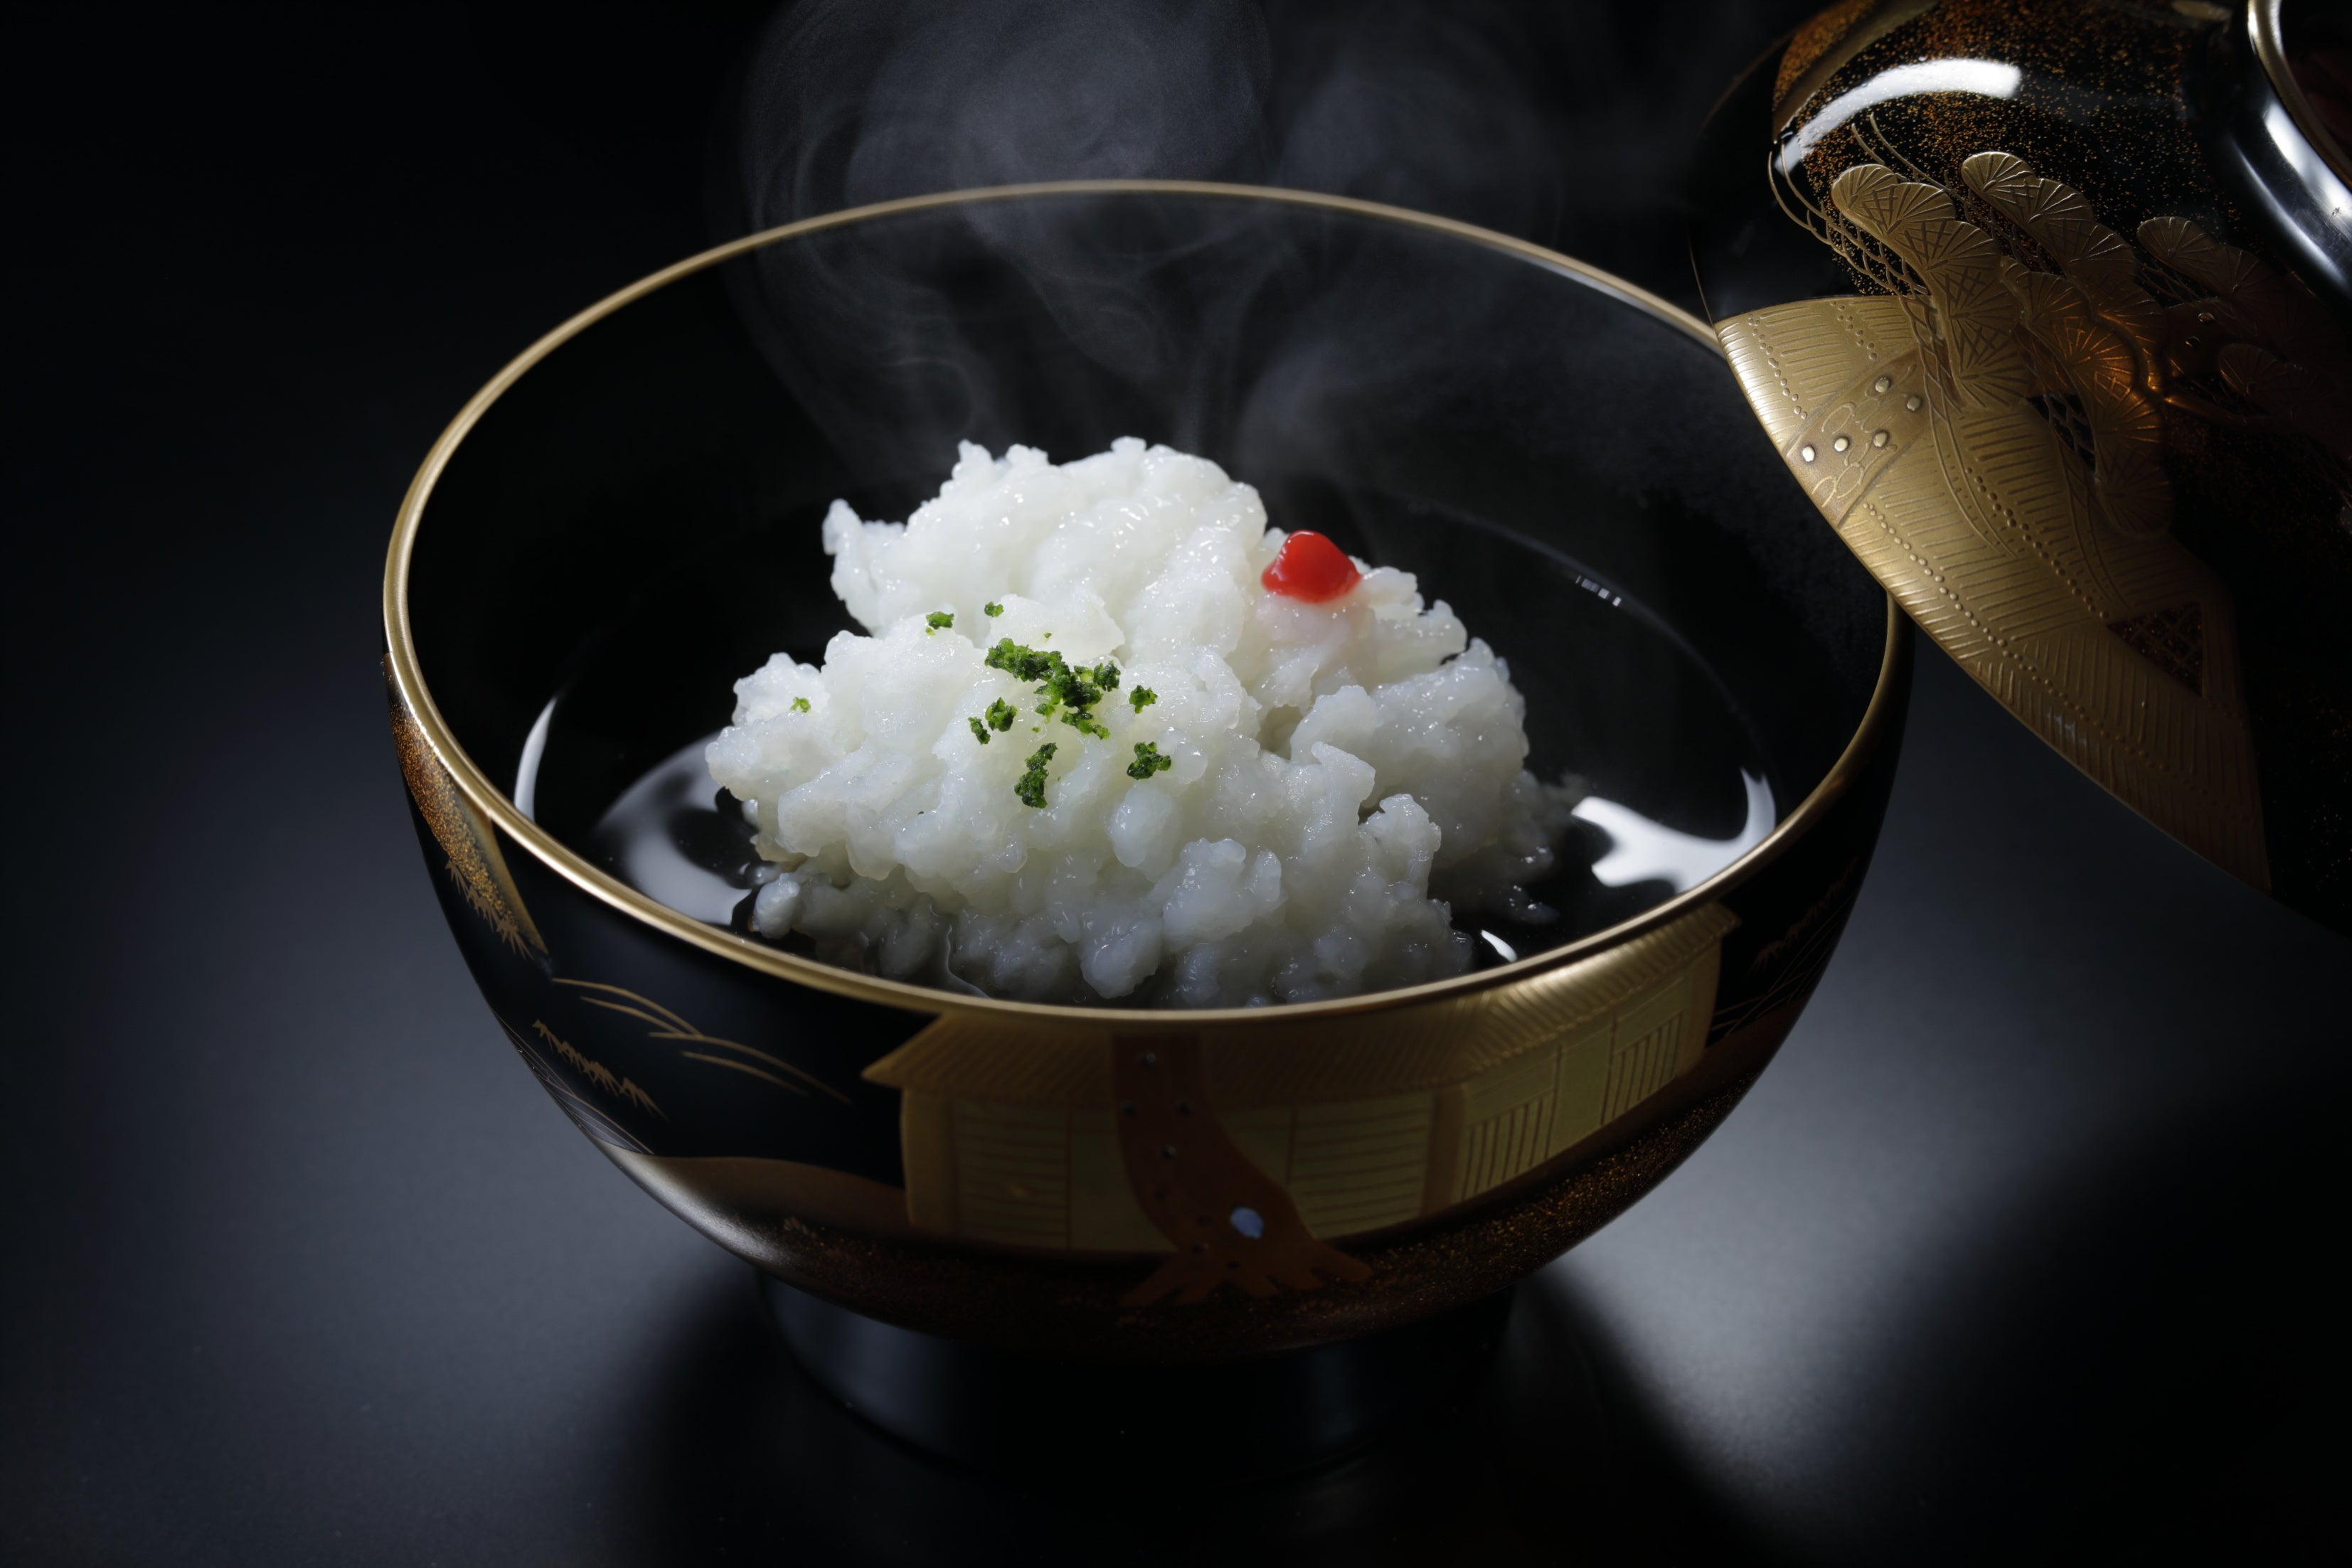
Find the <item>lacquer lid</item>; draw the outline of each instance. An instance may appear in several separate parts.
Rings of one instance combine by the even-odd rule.
[[[1928,634],[2037,734],[2116,796],[2214,862],[2332,926],[2352,930],[2352,167],[2341,141],[2352,105],[2352,57],[2332,13],[2312,0],[2253,0],[2234,11],[2196,0],[1845,0],[1801,27],[1727,93],[1708,124],[1692,188],[1694,263],[1710,314],[1751,405],[1826,518]]]

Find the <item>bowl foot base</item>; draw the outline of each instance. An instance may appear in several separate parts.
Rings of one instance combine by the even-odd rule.
[[[814,1381],[857,1415],[901,1440],[976,1470],[1121,1473],[1139,1479],[1177,1472],[1229,1479],[1270,1476],[1321,1464],[1364,1448],[1402,1425],[1468,1396],[1493,1360],[1510,1311],[1510,1291],[1427,1322],[1341,1343],[1210,1366],[1119,1365],[1033,1359],[1006,1354],[890,1325],[835,1306],[761,1273],[760,1281],[771,1315],[793,1355]]]

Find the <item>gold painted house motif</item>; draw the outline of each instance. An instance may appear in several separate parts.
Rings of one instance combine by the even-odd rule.
[[[1717,988],[1720,943],[1738,920],[1718,905],[1700,909],[1609,953],[1529,981],[1398,1012],[1168,1038],[1202,1051],[1211,1114],[1239,1155],[1286,1191],[1312,1236],[1328,1240],[1402,1225],[1482,1195],[1554,1158],[1640,1105],[1696,1063],[1703,1052]],[[922,1231],[1033,1249],[1134,1253],[1171,1249],[1131,1188],[1112,1054],[1150,1041],[1101,1028],[1042,1030],[1033,1023],[945,1017],[866,1071],[867,1079],[899,1089],[908,1219]]]

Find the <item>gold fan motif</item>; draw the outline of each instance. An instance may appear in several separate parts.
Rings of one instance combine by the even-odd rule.
[[[2341,458],[2352,431],[2333,325],[2300,284],[2179,218],[2150,219],[2133,244],[2097,220],[2079,193],[2002,151],[1967,157],[1958,191],[1866,162],[1839,173],[1814,225],[1864,274],[1895,292],[1808,300],[1727,318],[1717,328],[1749,399],[1822,512],[1937,642],[2050,744],[2158,825],[2259,888],[2269,885],[2253,753],[2240,683],[2231,601],[2217,577],[2171,535],[2175,496],[2163,460],[2168,407],[2232,423],[2290,425]]]
[[[2138,345],[2141,374],[2150,384],[2164,335],[2163,311],[2137,282],[2137,259],[2127,243],[2095,218],[2081,193],[2057,181],[2038,176],[2020,159],[2006,152],[1979,152],[1962,162],[1961,172],[1964,183],[2030,237],[2065,277],[2090,293],[2103,314]]]
[[[1832,184],[1832,202],[1845,217],[1892,250],[1924,281],[1934,315],[1933,336],[1941,343],[1951,385],[1973,403],[1997,407],[2027,391],[2026,367],[2013,341],[2017,310],[2000,283],[2001,252],[1982,230],[1959,219],[1948,193],[1936,185],[1903,180],[1885,166],[1866,163],[1847,171]]]

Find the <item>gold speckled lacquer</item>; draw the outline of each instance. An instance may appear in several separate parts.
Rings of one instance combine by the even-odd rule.
[[[646,336],[652,370],[606,377],[571,347],[760,251],[865,225],[991,216],[1035,202],[1152,202],[1211,223],[1246,213],[1520,276],[1684,365],[1741,436],[1753,436],[1704,325],[1632,287],[1536,248],[1438,219],[1328,198],[1206,186],[1108,184],[962,193],[832,215],[710,252],[603,302],[530,350],[471,402],[433,450],[401,511],[384,582],[389,685],[399,758],[450,925],[509,1040],[584,1133],[641,1185],[714,1239],[797,1286],[896,1323],[1011,1349],[1117,1359],[1206,1360],[1327,1342],[1425,1316],[1498,1290],[1589,1233],[1663,1177],[1724,1116],[1779,1047],[1822,972],[1859,888],[1891,777],[1906,688],[1906,629],[1882,596],[1827,544],[1868,620],[1843,750],[1766,841],[1717,876],[1605,931],[1492,970],[1341,1001],[1198,1013],[1034,1006],[944,992],[831,967],[672,911],[623,883],[526,814],[470,749],[510,744],[520,726],[467,725],[451,695],[488,679],[498,661],[541,658],[493,588],[503,529],[545,516],[552,543],[512,551],[531,591],[589,536],[559,517],[569,465],[605,462],[621,438],[583,440],[562,463],[535,456],[532,417],[499,412],[536,388],[556,433],[665,375],[670,346],[723,316],[725,304]],[[1801,390],[1789,415],[1826,452],[1847,428],[1818,418]],[[1882,336],[1904,329],[1898,301],[1859,301]],[[477,618],[436,618],[440,599],[480,595]],[[1902,390],[1935,389],[1906,339]],[[1754,463],[1769,493],[1785,486],[1760,447]],[[1786,497],[1791,529],[1811,536],[1801,505]],[[491,499],[452,513],[465,485]],[[1660,421],[1689,402],[1660,395]]]
[[[2220,866],[2338,928],[2352,929],[2352,372],[2342,300],[2352,229],[2346,161],[2285,66],[2279,0],[2226,9],[2197,0],[1846,0],[1801,28],[1724,100],[1710,126],[1695,183],[1694,256],[1717,329],[1758,417],[1826,519],[1923,629],[2034,732],[2131,807]],[[2323,8],[2289,0],[2290,30]]]

